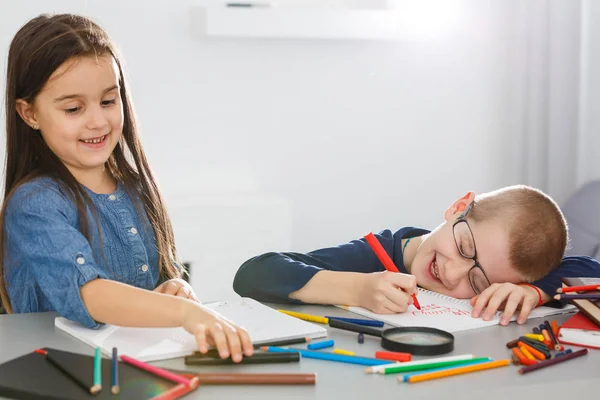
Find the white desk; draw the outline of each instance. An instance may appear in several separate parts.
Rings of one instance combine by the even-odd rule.
[[[517,373],[517,367],[512,365],[497,369],[414,384],[399,383],[394,375],[365,375],[362,366],[307,359],[302,359],[300,363],[205,367],[186,367],[182,359],[167,360],[156,364],[164,367],[201,372],[227,371],[261,373],[271,372],[290,373],[317,373],[317,386],[206,386],[200,388],[186,399],[387,399],[475,399],[480,400],[503,399],[573,399],[597,393],[600,388],[600,350],[590,350],[588,355],[554,366],[522,376]],[[40,347],[50,347],[92,355],[93,349],[53,327],[54,313],[0,316],[0,362],[4,362]],[[531,330],[541,322],[538,318],[520,326],[513,323],[507,327],[497,326],[455,333],[455,350],[452,354],[472,353],[497,359],[510,358],[512,353],[505,347],[505,343]],[[354,351],[359,355],[373,356],[375,351],[381,349],[378,338],[365,336],[365,344],[357,344],[357,334],[329,328],[329,338],[334,339],[337,347]],[[315,306],[295,306],[285,305],[286,309],[321,315],[351,316],[348,312],[333,307]],[[566,320],[569,315],[561,315],[556,319],[560,322]]]

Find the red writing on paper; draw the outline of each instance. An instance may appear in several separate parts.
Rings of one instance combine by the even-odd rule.
[[[426,316],[443,315],[449,315],[466,316],[470,315],[469,311],[448,307],[443,306],[439,306],[434,304],[423,305],[420,311],[413,311],[413,315],[417,316],[418,315]]]

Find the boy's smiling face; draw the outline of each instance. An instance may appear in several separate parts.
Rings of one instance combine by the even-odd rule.
[[[456,201],[444,214],[445,221],[429,234],[422,237],[415,256],[410,265],[410,273],[416,276],[419,286],[437,292],[457,298],[470,298],[476,295],[469,280],[469,271],[475,264],[474,260],[463,257],[460,253],[454,238],[453,225],[460,215],[474,199],[475,194],[471,192]],[[477,259],[490,283],[502,283],[506,282],[519,283],[525,280],[512,266],[509,260],[509,233],[501,220],[475,221],[467,215],[466,219],[472,232],[477,252]]]

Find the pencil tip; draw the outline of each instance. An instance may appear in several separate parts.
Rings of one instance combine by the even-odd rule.
[[[41,349],[37,349],[35,350],[34,351],[34,352],[39,354],[46,355],[49,353],[45,350]]]

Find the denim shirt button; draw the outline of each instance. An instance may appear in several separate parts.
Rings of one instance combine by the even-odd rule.
[[[116,196],[111,194],[112,195],[108,196],[108,198],[111,202],[112,201],[116,200]]]
[[[76,262],[81,265],[85,263],[85,261],[84,257],[80,256],[78,258],[77,256]]]
[[[148,270],[148,265],[145,264],[141,266],[141,270],[144,272],[147,272]]]
[[[137,234],[138,231],[137,230],[135,227],[132,227],[130,230],[131,233],[133,234]]]

